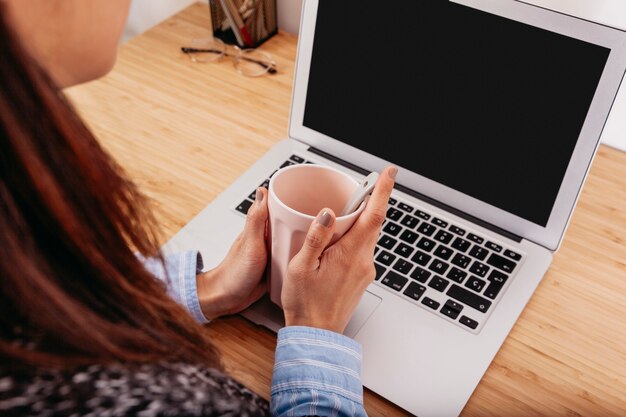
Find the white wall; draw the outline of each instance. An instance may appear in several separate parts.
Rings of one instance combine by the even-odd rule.
[[[132,0],[129,18],[122,41],[124,42],[141,33],[182,9],[195,2],[197,0]]]
[[[290,33],[297,34],[299,27],[302,4],[302,0],[277,0],[277,6],[278,24],[280,29]],[[386,0],[390,2],[395,0]],[[338,1],[342,0],[335,0]]]
[[[133,0],[127,26],[123,38],[124,42],[141,33],[196,1],[208,2],[208,0]],[[277,11],[279,28],[287,32],[297,34],[298,30],[302,0],[277,0]]]

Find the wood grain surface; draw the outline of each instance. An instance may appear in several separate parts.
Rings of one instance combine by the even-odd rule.
[[[66,91],[78,110],[106,148],[152,201],[163,230],[164,241],[178,230],[239,176],[274,144],[286,136],[297,38],[282,32],[261,47],[276,58],[279,74],[257,78],[247,78],[237,73],[229,59],[215,64],[193,64],[179,49],[193,39],[208,36],[209,14],[205,4],[199,2],[122,46],[116,68],[106,78]],[[463,416],[555,416],[626,416],[626,154],[601,145],[564,242],[549,271],[463,411]],[[235,316],[213,322],[208,326],[232,375],[263,396],[268,397],[276,338],[273,333]],[[366,389],[366,407],[370,416],[392,416],[409,414]]]

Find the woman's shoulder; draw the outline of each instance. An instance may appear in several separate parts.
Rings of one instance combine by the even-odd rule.
[[[172,415],[183,416],[231,415],[236,416],[262,416],[269,415],[267,402],[239,383],[218,370],[182,363],[157,363],[155,364],[129,365],[122,364],[92,365],[69,370],[35,369],[0,376],[0,415],[56,415],[85,414],[121,416],[144,414],[154,416]]]

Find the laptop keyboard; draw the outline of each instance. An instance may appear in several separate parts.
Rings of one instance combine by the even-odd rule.
[[[276,173],[278,169],[286,167],[295,164],[312,163],[297,155],[291,155],[288,160],[284,162],[266,179],[258,186],[268,188],[269,186],[270,178]],[[235,208],[235,210],[247,216],[248,211],[254,202],[256,193],[256,188]]]
[[[478,333],[490,315],[511,279],[523,261],[523,255],[517,250],[453,223],[396,198],[391,197],[386,217],[374,254],[376,273],[375,283],[424,309],[473,333]],[[255,198],[255,189],[234,209],[246,215]],[[311,162],[297,155],[292,155],[280,167]],[[269,180],[275,171],[259,185],[268,188]]]

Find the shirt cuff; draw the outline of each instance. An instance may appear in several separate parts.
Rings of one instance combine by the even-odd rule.
[[[271,390],[271,396],[288,391],[300,391],[305,390],[324,391],[332,395],[337,395],[362,406],[363,402],[363,389],[360,377],[362,357],[361,345],[356,341],[345,336],[331,331],[314,328],[297,326],[291,326],[280,329],[278,336]]]
[[[199,302],[197,286],[197,275],[201,273],[203,268],[203,262],[201,254],[195,250],[169,255],[165,257],[165,271],[159,259],[152,259],[143,260],[146,268],[155,275],[156,278],[164,282],[167,288],[168,293],[180,304],[187,309],[194,319],[203,324],[211,322],[203,314]]]

